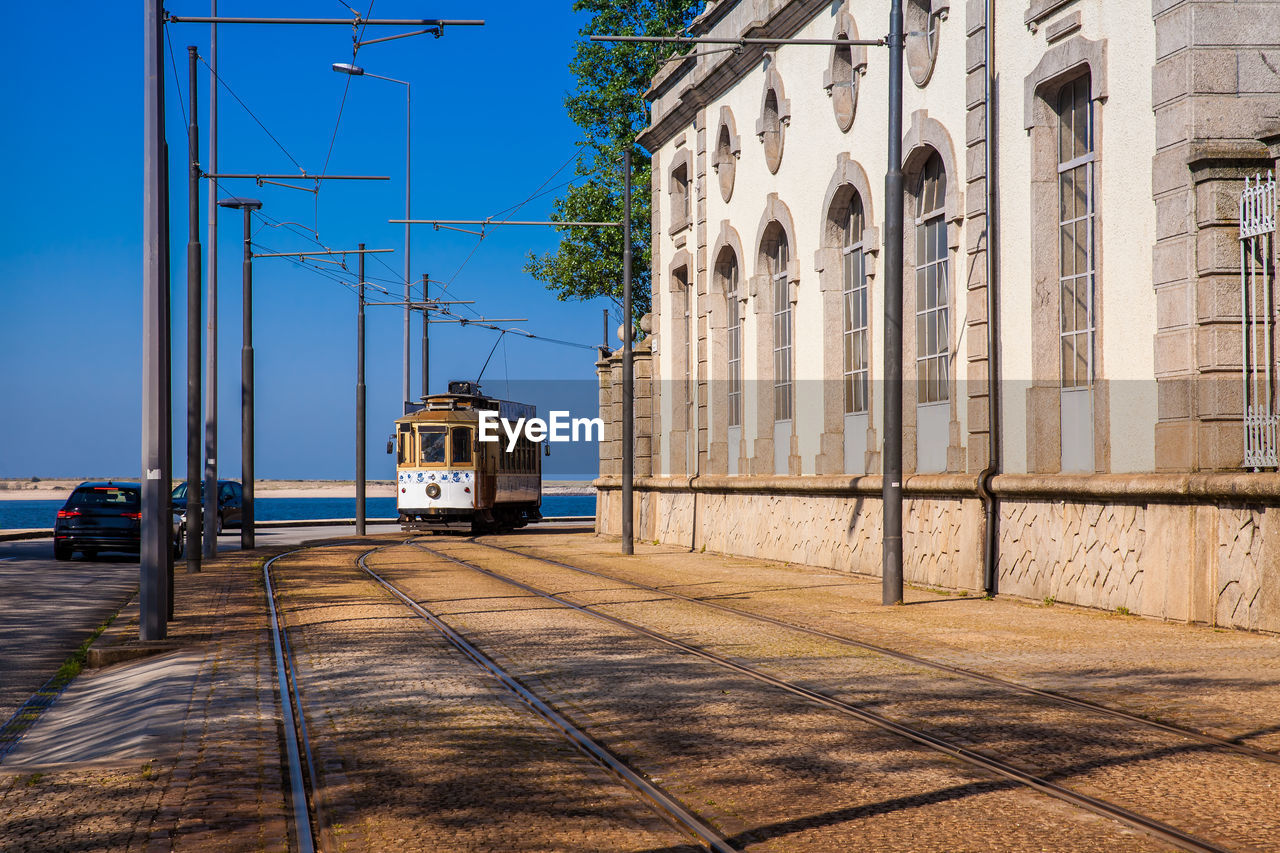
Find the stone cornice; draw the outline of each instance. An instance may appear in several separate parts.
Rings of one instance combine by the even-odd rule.
[[[1222,501],[1280,505],[1280,473],[1240,473],[1062,475],[1002,474],[992,479],[990,488],[997,498],[1070,499],[1109,502],[1201,503]],[[667,478],[635,478],[634,487],[644,491],[671,492],[738,493],[857,496],[881,494],[883,482],[881,475],[792,477],[714,476]],[[977,476],[957,474],[912,475],[904,480],[903,493],[909,496],[938,496],[977,497]],[[620,477],[599,477],[593,484],[600,490],[620,490]]]
[[[679,131],[693,122],[697,109],[718,97],[753,70],[768,51],[777,50],[759,45],[747,45],[739,53],[727,52],[699,75],[697,66],[686,62],[674,63],[683,73],[677,76],[674,70],[661,69],[644,97],[652,101],[659,97],[660,91],[683,87],[676,103],[661,116],[651,116],[651,124],[637,136],[637,142],[650,152],[655,151]],[[767,21],[753,21],[740,36],[755,38],[790,38],[829,4],[831,0],[794,0],[781,6]],[[699,28],[698,34],[705,33],[707,29]],[[697,77],[690,81],[690,72]]]

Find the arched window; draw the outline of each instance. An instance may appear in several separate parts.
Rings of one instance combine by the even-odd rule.
[[[868,412],[869,388],[868,294],[863,247],[863,235],[865,228],[863,203],[859,194],[854,191],[846,211],[842,211],[842,256],[844,372],[844,410],[846,414],[859,414]]]
[[[776,224],[766,237],[765,251],[768,261],[768,267],[773,301],[774,387],[774,421],[791,421],[793,414],[792,371],[792,349],[793,323],[788,271],[790,257],[786,234]]]
[[[725,292],[726,304],[726,352],[728,390],[727,425],[732,428],[742,426],[742,393],[743,381],[742,358],[742,326],[743,320],[740,301],[740,279],[737,261],[732,249],[726,249],[721,253],[716,270]]]
[[[1092,386],[1095,378],[1094,363],[1094,222],[1095,206],[1093,172],[1095,162],[1089,76],[1085,75],[1065,85],[1060,91],[1057,103],[1058,126],[1059,240],[1059,289],[1061,353],[1061,381],[1063,389],[1083,389]]]
[[[946,175],[941,157],[935,150],[929,157],[921,171],[917,198],[916,229],[916,335],[918,404],[948,402],[950,389],[949,362],[950,357],[949,278],[947,225],[945,218]]]

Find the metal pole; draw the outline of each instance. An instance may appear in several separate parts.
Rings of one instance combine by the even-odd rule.
[[[984,181],[986,192],[986,246],[985,261],[987,328],[986,340],[988,364],[988,463],[980,477],[980,493],[984,500],[985,513],[984,534],[984,591],[990,596],[998,593],[998,534],[999,510],[997,497],[991,488],[991,480],[1000,472],[1001,458],[1000,402],[1001,394],[1000,379],[998,269],[998,155],[997,122],[998,97],[995,64],[995,0],[985,0],[984,17]]]
[[[410,227],[407,221],[404,228],[405,253],[404,258],[405,305],[403,320],[403,397],[404,413],[407,413],[411,402],[410,393],[410,329],[411,275],[410,270],[411,264]],[[405,219],[410,220],[411,192],[411,87],[406,81],[406,124]],[[425,389],[426,381],[424,377],[423,384]]]
[[[189,45],[189,94],[190,106],[188,138],[189,201],[188,206],[189,233],[187,257],[187,476],[186,567],[189,572],[199,572],[201,568],[202,517],[200,480],[201,476],[200,419],[201,397],[201,249],[199,234],[199,181],[200,175],[198,141],[197,96],[197,48]]]
[[[882,604],[889,605],[900,603],[903,598],[902,482],[903,380],[903,266],[904,206],[902,160],[902,120],[904,36],[902,0],[892,0],[890,13],[889,64],[888,160],[886,177],[884,318],[885,404],[883,451],[883,483]]]
[[[243,209],[243,247],[242,360],[242,494],[241,549],[254,549],[254,375],[252,337],[252,266],[251,235],[251,209],[247,205]]]
[[[215,186],[211,185],[208,191],[208,225],[210,250],[208,260],[208,280],[205,355],[206,359],[205,438],[204,486],[201,497],[211,510],[204,515],[203,557],[210,560],[216,556],[218,511],[217,460],[217,411],[218,395],[217,372],[217,276],[218,269],[217,246],[217,209]],[[209,171],[216,174],[218,169],[217,146],[217,73],[218,64],[217,24],[211,25],[209,100],[210,104]],[[217,16],[217,0],[211,0],[211,15]]]
[[[623,369],[622,384],[622,554],[634,555],[633,526],[634,425],[634,400],[632,332],[633,328],[632,305],[632,245],[631,174],[632,152],[629,143],[624,155],[623,234]]]
[[[162,265],[161,351],[163,359],[161,409],[164,413],[161,446],[160,511],[163,521],[163,542],[161,547],[164,563],[166,621],[174,619],[174,559],[171,524],[173,406],[172,347],[172,294],[170,222],[170,153],[166,140],[162,145],[161,195]],[[165,94],[162,88],[160,95],[161,115],[164,116]]]
[[[357,372],[356,397],[356,535],[363,536],[366,531],[366,472],[365,343],[365,243],[359,243],[358,277]]]
[[[161,96],[163,73],[160,50],[162,10],[159,0],[144,0],[144,92],[143,357],[141,430],[142,508],[140,552],[139,635],[141,641],[159,640],[166,636],[166,602],[163,554],[169,522],[165,505],[169,496],[160,494],[162,470],[162,434],[166,420],[163,410],[164,355],[162,349],[162,194],[163,122]]]
[[[431,312],[426,304],[429,297],[427,290],[430,279],[428,274],[422,272],[422,398],[426,398],[430,392],[429,383],[431,376]]]

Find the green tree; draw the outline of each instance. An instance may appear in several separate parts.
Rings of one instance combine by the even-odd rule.
[[[647,105],[642,96],[657,71],[673,53],[672,46],[653,43],[610,43],[589,41],[589,35],[628,35],[671,36],[681,34],[700,10],[702,0],[637,0],[617,4],[616,0],[575,0],[574,11],[590,14],[570,66],[577,84],[564,101],[570,117],[584,132],[583,150],[576,165],[576,174],[583,179],[555,201],[551,218],[558,221],[621,221],[623,188],[622,155],[630,147],[633,151],[632,213],[633,217],[633,308],[636,321],[650,308],[650,258],[651,224],[650,157],[635,146],[635,135],[647,125]],[[621,305],[623,236],[619,228],[565,227],[559,248],[541,256],[530,253],[524,271],[545,283],[562,300],[584,300],[605,295]]]

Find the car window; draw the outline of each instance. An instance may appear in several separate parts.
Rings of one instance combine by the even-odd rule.
[[[171,498],[175,500],[185,500],[187,495],[187,484],[184,482],[175,488],[172,493]]]
[[[113,487],[82,487],[75,490],[68,501],[68,505],[79,507],[97,507],[127,509],[140,507],[140,495],[137,489]]]
[[[237,491],[231,483],[223,483],[220,488],[219,494],[222,501],[233,500],[236,498],[236,493]]]

